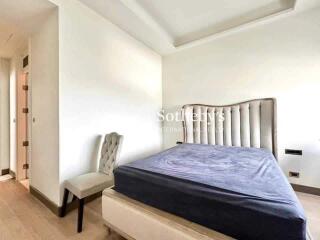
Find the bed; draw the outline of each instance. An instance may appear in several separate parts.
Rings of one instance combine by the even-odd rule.
[[[115,180],[114,190],[106,190],[103,196],[103,214],[106,224],[117,230],[128,238],[140,240],[149,239],[162,239],[168,233],[171,239],[201,239],[199,236],[192,238],[190,232],[200,234],[203,226],[206,230],[206,234],[200,235],[206,239],[274,239],[307,240],[306,221],[303,210],[296,196],[286,178],[277,164],[276,123],[276,103],[274,99],[261,99],[228,106],[212,106],[196,104],[183,106],[183,120],[184,143],[162,152],[141,160],[118,167],[114,172]],[[133,218],[125,225],[118,217]],[[186,224],[178,224],[178,228],[173,228],[179,222],[190,222]],[[169,214],[165,219],[162,214]],[[120,214],[114,214],[118,210]],[[193,230],[190,226],[196,226]]]

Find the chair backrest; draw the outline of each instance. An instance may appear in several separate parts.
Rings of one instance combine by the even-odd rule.
[[[115,132],[111,132],[113,133],[107,134],[105,135],[104,139],[102,139],[99,150],[100,152],[97,167],[98,165],[98,171],[103,173],[107,175],[112,175],[114,166],[119,157],[121,147],[123,139],[123,136]]]

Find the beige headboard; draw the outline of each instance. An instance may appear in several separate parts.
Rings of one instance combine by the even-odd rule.
[[[270,98],[259,99],[223,106],[217,106],[198,104],[190,104],[183,106],[182,114],[183,116],[184,142],[190,143],[235,146],[266,148],[272,151],[275,157],[277,158],[277,134],[276,130],[277,126],[276,121],[276,99]]]

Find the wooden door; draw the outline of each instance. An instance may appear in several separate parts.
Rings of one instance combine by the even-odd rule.
[[[28,93],[29,89],[28,82],[28,73],[22,73],[19,77],[17,83],[17,172],[16,176],[17,180],[22,180],[27,178],[27,169],[29,168],[28,161],[28,148],[29,144],[28,133],[28,115],[29,111],[28,106]]]

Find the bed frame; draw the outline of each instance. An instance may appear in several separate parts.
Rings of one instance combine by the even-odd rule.
[[[272,98],[266,98],[262,99],[257,99],[229,105],[216,106],[212,105],[192,104],[184,105],[182,109],[183,123],[184,142],[188,143],[211,144],[215,145],[238,146],[247,147],[266,148],[273,152],[274,155],[277,159],[277,132],[276,99]]]
[[[183,106],[182,112],[184,117],[183,125],[184,133],[184,141],[188,143],[218,144],[223,145],[253,147],[261,147],[270,149],[277,158],[276,117],[276,100],[272,98],[265,99],[258,99],[225,106],[215,106],[199,104],[190,104]],[[228,240],[232,238],[212,230],[136,201],[125,196],[110,189],[106,189],[103,193],[102,200],[102,210],[105,223],[108,228],[113,230],[129,240],[161,240],[165,239],[176,240]],[[202,114],[203,118],[198,118],[198,113]]]
[[[232,238],[212,230],[191,222],[184,219],[149,206],[129,198],[110,189],[106,189],[103,193],[102,198],[102,212],[105,224],[108,229],[108,233],[114,231],[126,239],[131,240],[193,240],[231,240]]]

